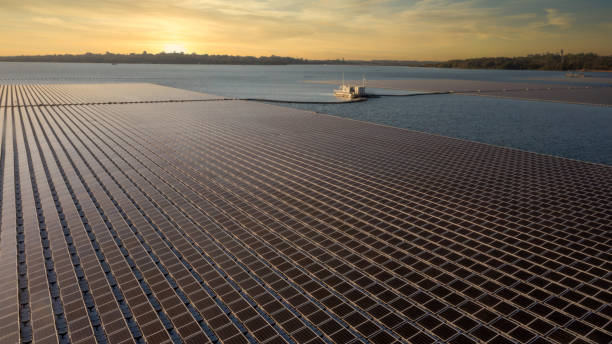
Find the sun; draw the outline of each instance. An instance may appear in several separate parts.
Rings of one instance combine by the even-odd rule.
[[[164,52],[169,53],[185,53],[187,52],[184,46],[180,44],[165,44],[163,48]]]

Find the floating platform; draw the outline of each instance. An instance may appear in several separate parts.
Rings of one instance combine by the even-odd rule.
[[[612,167],[604,166],[345,119],[261,103],[241,101],[211,101],[218,97],[153,85],[133,84],[103,84],[95,85],[0,85],[0,112],[2,116],[0,262],[0,343],[34,342],[109,343],[455,343],[605,343],[611,340],[612,200]]]

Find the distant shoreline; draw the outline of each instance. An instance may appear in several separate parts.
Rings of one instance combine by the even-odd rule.
[[[612,72],[612,56],[601,56],[592,53],[570,54],[565,55],[555,54],[539,54],[520,57],[488,57],[443,61],[381,60],[347,60],[343,59],[311,60],[302,58],[286,57],[272,55],[256,57],[252,56],[214,55],[202,54],[166,53],[150,54],[146,52],[141,53],[117,54],[108,52],[104,54],[85,53],[76,55],[72,54],[5,56],[0,56],[0,62],[45,62],[68,63],[96,63],[119,64],[174,64],[195,65],[199,64],[220,65],[350,65],[383,66],[426,67],[458,69],[511,70],[529,70],[564,71],[583,70],[587,72]]]
[[[119,63],[101,62],[79,61],[27,61],[5,60],[0,57],[0,62],[13,63],[54,63],[65,64],[69,63],[88,64],[101,64],[124,65],[182,65],[186,66],[209,65],[244,66],[284,66],[299,65],[324,66],[328,65],[333,66],[356,66],[389,67],[431,68],[446,69],[469,70],[501,70],[528,71],[561,72],[575,71],[573,69],[513,69],[491,68],[476,68],[454,67],[445,67],[424,65],[382,64],[360,63],[297,63],[275,64],[260,64],[238,63],[177,63],[155,62],[123,62]],[[612,70],[604,70],[598,69],[594,70],[586,69],[580,72],[589,73],[612,73]]]

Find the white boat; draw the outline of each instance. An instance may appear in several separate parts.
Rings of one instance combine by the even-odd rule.
[[[336,97],[352,99],[361,98],[366,96],[365,89],[365,78],[364,78],[361,86],[355,85],[345,84],[344,79],[344,73],[343,78],[342,84],[339,88],[334,90],[334,94]]]

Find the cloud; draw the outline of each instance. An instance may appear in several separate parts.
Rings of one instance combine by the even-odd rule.
[[[561,28],[566,29],[571,27],[575,20],[572,14],[568,13],[562,13],[555,9],[546,9],[547,24],[553,26]]]
[[[143,50],[157,52],[172,44],[184,46],[189,52],[252,55],[289,55],[310,58],[369,58],[438,59],[537,52],[555,47],[559,40],[568,41],[568,27],[576,27],[571,33],[574,41],[577,32],[587,33],[596,40],[604,42],[602,29],[610,19],[586,21],[585,8],[565,3],[563,11],[542,6],[540,0],[493,1],[489,0],[270,0],[244,1],[208,0],[142,0],[138,1],[118,0],[0,0],[0,54],[99,51],[129,52]],[[14,51],[16,42],[25,49]]]

